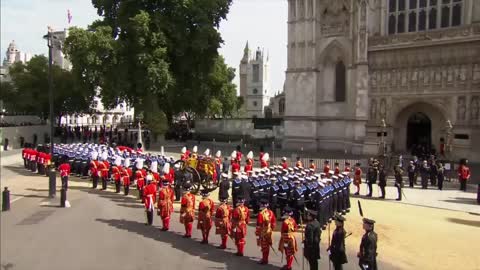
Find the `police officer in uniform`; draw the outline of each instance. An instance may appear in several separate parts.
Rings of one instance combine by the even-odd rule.
[[[381,165],[379,167],[378,185],[381,191],[381,195],[382,194],[379,198],[381,199],[385,199],[385,189],[387,182],[387,175],[384,169],[384,167],[385,166]]]
[[[376,261],[377,253],[377,235],[374,231],[374,225],[375,221],[371,219],[365,218],[363,220],[363,229],[366,231],[362,238],[359,251],[357,255],[359,259],[359,263],[360,269],[365,270],[377,270],[377,265]]]
[[[312,210],[307,210],[307,224],[305,229],[304,242],[304,257],[308,260],[311,270],[318,270],[318,261],[320,258],[320,250],[321,230],[321,226],[316,217],[317,213]]]
[[[221,181],[219,185],[219,200],[220,202],[223,198],[224,199],[228,200],[229,196],[230,183],[228,179],[228,174],[224,173],[222,173],[221,176]]]
[[[238,172],[237,172],[233,174],[233,179],[234,177],[232,184],[232,193],[233,205],[236,206],[238,201],[238,197],[241,195],[240,188],[241,180]]]

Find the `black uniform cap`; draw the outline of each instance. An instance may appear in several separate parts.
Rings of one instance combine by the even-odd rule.
[[[270,203],[269,202],[267,199],[263,198],[260,200],[260,204],[262,205],[266,205]]]
[[[363,218],[363,223],[370,224],[368,225],[373,225],[375,222],[376,221],[371,219],[365,218]]]
[[[335,220],[340,222],[344,222],[346,221],[345,217],[341,216],[343,215],[338,214],[337,213],[334,217]]]
[[[313,217],[316,217],[318,213],[317,211],[313,210],[307,209],[307,214]]]

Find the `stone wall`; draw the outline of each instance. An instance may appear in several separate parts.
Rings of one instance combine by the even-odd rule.
[[[213,137],[212,140],[216,137],[221,138],[229,137],[233,140],[238,139],[242,139],[242,137],[247,137],[250,139],[255,139],[274,138],[278,139],[283,137],[283,126],[274,126],[273,130],[267,129],[255,129],[252,119],[201,119],[195,121],[195,134],[200,137],[205,136]]]
[[[5,142],[5,138],[9,140],[9,149],[20,148],[20,137],[24,137],[26,143],[28,142],[32,143],[34,134],[37,134],[37,143],[40,144],[44,142],[44,133],[50,133],[50,126],[46,125],[37,125],[35,126],[26,126],[8,127],[0,128],[1,134],[2,134],[1,138],[2,144],[2,152],[3,150],[3,143]]]

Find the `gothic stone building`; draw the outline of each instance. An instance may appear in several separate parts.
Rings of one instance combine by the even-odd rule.
[[[438,151],[441,142],[450,139],[455,157],[465,157],[480,161],[480,1],[476,0],[289,0],[288,39],[288,68],[286,72],[286,103],[284,147],[292,149],[329,150],[342,150],[356,154],[378,154],[379,135],[383,130],[388,147],[399,152],[405,152],[415,144],[432,144]],[[447,137],[447,121],[452,122],[453,128]],[[382,118],[387,126],[382,128]]]

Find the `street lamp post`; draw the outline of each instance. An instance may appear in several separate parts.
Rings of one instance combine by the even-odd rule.
[[[143,119],[143,114],[141,113],[139,113],[138,117],[137,115],[138,125],[138,137],[137,144],[142,144],[143,147],[142,136],[141,122]]]
[[[52,28],[48,25],[48,33],[44,37],[47,41],[49,51],[48,73],[49,97],[50,135],[50,154],[53,158],[54,142],[54,128],[53,91],[53,78],[52,74],[53,56],[53,39],[56,38],[53,34]],[[54,198],[56,194],[56,176],[55,167],[51,166],[49,170],[49,197]]]

